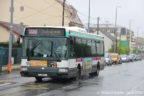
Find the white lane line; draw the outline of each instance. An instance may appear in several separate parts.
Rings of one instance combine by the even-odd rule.
[[[7,83],[3,84],[0,84],[0,86],[3,86],[11,84],[12,83]]]

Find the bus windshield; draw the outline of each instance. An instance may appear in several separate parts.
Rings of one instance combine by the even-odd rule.
[[[67,39],[65,38],[54,38],[38,37],[24,37],[23,52],[23,57],[28,57],[47,58],[49,57],[54,58],[64,59],[66,57],[67,51]]]

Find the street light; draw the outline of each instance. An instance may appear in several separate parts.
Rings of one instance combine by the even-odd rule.
[[[89,1],[89,10],[88,15],[89,13],[88,18],[88,34],[90,31],[90,9],[91,5],[90,2],[91,4],[90,0]]]
[[[9,54],[8,59],[8,64],[10,64],[12,55],[12,50],[13,36],[13,17],[14,9],[13,4],[14,6],[14,0],[11,0],[10,14],[10,30],[9,43],[9,52],[8,56]]]
[[[117,52],[117,18],[118,8],[122,8],[119,6],[116,7],[116,8],[115,21],[115,30],[116,40],[116,44],[114,44],[114,52]]]
[[[62,20],[62,26],[64,26],[64,20],[65,8],[65,4],[66,0],[63,0],[63,7]]]
[[[129,42],[130,51],[129,54],[133,53],[131,51],[131,38],[132,38],[131,34],[132,36],[131,31],[132,33],[131,29],[132,21],[131,19],[129,22],[129,39],[130,37]]]

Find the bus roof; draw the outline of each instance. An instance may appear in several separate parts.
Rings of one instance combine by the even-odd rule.
[[[78,27],[69,27],[55,26],[28,26],[24,29],[29,28],[62,28],[66,29],[66,31],[70,32],[79,33],[84,35],[95,36],[101,38],[105,38],[101,36],[94,33],[88,33],[86,29]]]
[[[56,26],[28,26],[24,28],[63,28],[67,30],[79,31],[83,32],[87,32],[84,28],[76,27],[68,27]]]

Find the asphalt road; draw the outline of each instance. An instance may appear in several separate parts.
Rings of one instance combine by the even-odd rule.
[[[125,63],[106,67],[105,69],[101,71],[99,77],[93,76],[88,77],[81,79],[77,81],[73,80],[59,80],[59,81],[48,78],[44,79],[43,82],[36,82],[34,78],[21,77],[18,70],[17,71],[13,71],[12,74],[6,74],[4,73],[0,74],[0,96],[144,96],[144,61],[137,61],[135,62]]]

